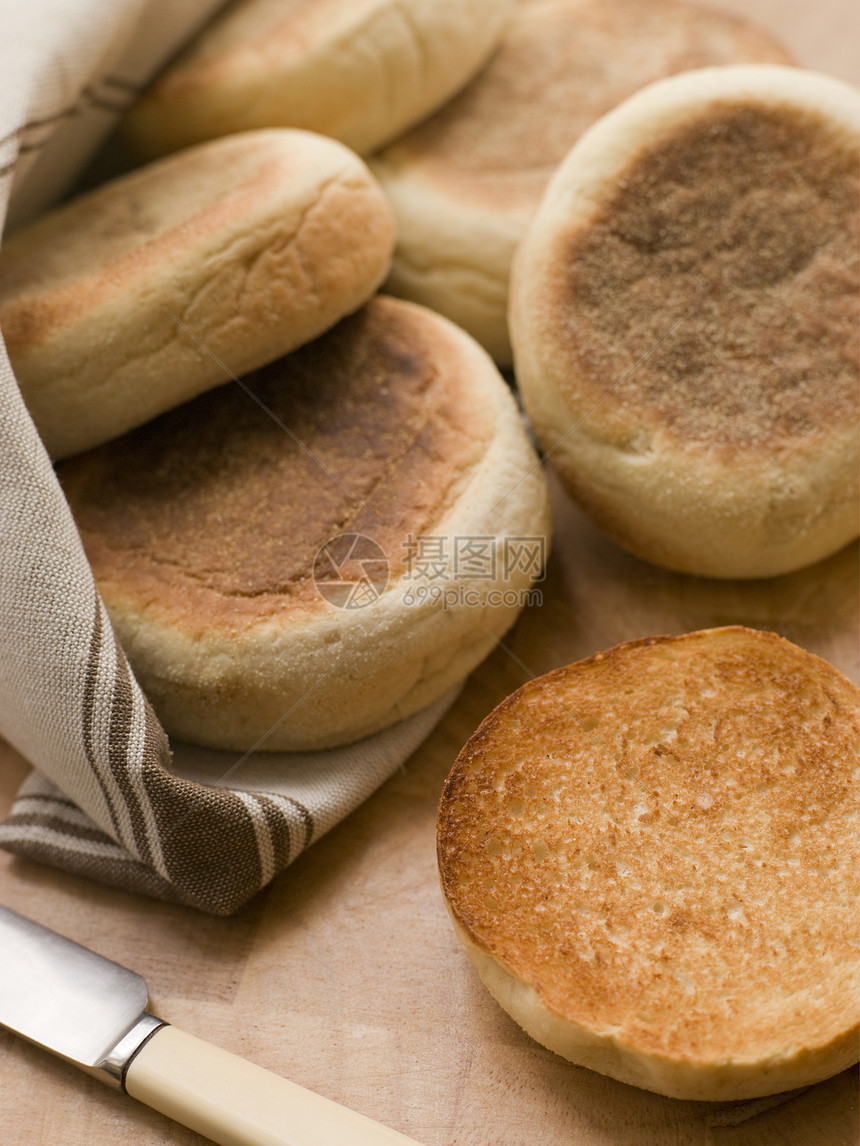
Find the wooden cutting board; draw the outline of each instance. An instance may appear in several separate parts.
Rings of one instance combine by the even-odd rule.
[[[441,785],[460,747],[490,708],[529,677],[630,638],[736,622],[775,630],[858,679],[857,555],[853,546],[818,566],[768,582],[722,583],[667,573],[635,560],[604,540],[556,489],[556,540],[539,606],[530,609],[496,652],[476,671],[442,724],[396,776],[237,915],[225,921],[106,888],[0,853],[0,901],[141,972],[150,984],[153,1010],[186,1029],[434,1146],[847,1146],[857,1143],[856,1070],[800,1092],[741,1104],[704,1104],[663,1099],[569,1064],[531,1042],[488,996],[456,944],[438,891],[434,852],[434,819]],[[188,1145],[204,1140],[0,1030],[0,1142],[3,1146]],[[719,6],[746,14],[779,33],[805,65],[853,80],[860,78],[860,44],[854,0],[724,0]],[[28,765],[0,742],[0,814],[4,814]]]

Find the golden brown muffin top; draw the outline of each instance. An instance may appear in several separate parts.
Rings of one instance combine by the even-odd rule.
[[[454,916],[474,942],[534,989],[551,1012],[651,1054],[707,1062],[825,1045],[856,1022],[856,871],[860,707],[856,688],[827,663],[772,634],[731,627],[628,643],[528,682],[491,713],[461,752],[446,783],[438,815],[438,851],[443,890]]]

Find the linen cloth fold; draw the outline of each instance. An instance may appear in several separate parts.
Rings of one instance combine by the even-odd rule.
[[[50,462],[22,400],[5,349],[0,344],[0,734],[35,765],[0,832],[0,847],[118,886],[225,915],[237,909],[307,847],[370,795],[423,741],[451,703],[457,689],[421,713],[353,746],[323,752],[240,756],[179,745],[172,747],[127,664],[99,597],[73,521]],[[26,5],[6,5],[0,16],[0,226],[8,216],[18,222],[42,209],[65,190],[147,78],[218,5],[212,0],[34,0]]]

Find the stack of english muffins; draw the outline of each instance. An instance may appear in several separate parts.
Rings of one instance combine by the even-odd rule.
[[[118,638],[167,731],[185,741],[239,752],[319,749],[356,742],[420,711],[459,684],[514,624],[542,572],[552,530],[544,462],[605,535],[647,562],[696,577],[769,579],[826,558],[858,532],[857,191],[860,91],[796,66],[782,45],[747,21],[679,0],[233,0],[142,94],[120,129],[141,164],[6,237],[0,256],[0,325],[23,395],[57,470]],[[858,694],[845,679],[792,646],[730,627],[617,649],[537,681],[490,715],[456,762],[439,808],[441,887],[458,935],[494,996],[535,1038],[576,1062],[674,1097],[743,1098],[820,1080],[852,1061],[844,886],[835,874],[821,954],[830,977],[817,1031],[798,1022],[764,956],[786,883],[762,878],[752,940],[726,943],[723,978],[706,971],[704,931],[732,905],[712,892],[718,858],[707,840],[682,838],[692,819],[745,791],[764,864],[789,863],[767,824],[802,814],[816,752],[832,781],[821,848],[845,845]],[[804,783],[774,780],[761,741],[776,734],[762,714],[782,687]],[[683,847],[695,856],[683,870],[699,915],[667,901],[661,857]],[[764,982],[754,1023],[734,1023],[726,998],[735,973]],[[633,871],[642,895],[594,889],[582,869],[595,854],[605,869]],[[642,792],[649,767],[690,796],[680,813]],[[659,717],[662,665],[671,664],[674,711]],[[794,958],[795,996],[821,963]],[[730,740],[717,744],[723,702],[730,707]],[[648,979],[656,951],[674,982]]]
[[[167,732],[189,742],[242,752],[321,749],[351,743],[419,712],[457,686],[514,622],[543,566],[550,530],[546,481],[509,388],[485,351],[460,329],[430,309],[375,294],[390,270],[397,224],[387,198],[357,151],[374,150],[438,107],[473,76],[496,46],[513,8],[509,0],[276,4],[257,0],[231,6],[165,73],[132,111],[125,129],[143,154],[159,157],[67,203],[6,238],[0,257],[0,327],[27,405],[53,459],[118,638]]]

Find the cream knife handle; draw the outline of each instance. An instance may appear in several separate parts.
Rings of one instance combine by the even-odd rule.
[[[419,1146],[414,1140],[174,1027],[167,1024],[155,1032],[132,1059],[124,1076],[127,1094],[223,1146]]]

